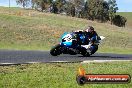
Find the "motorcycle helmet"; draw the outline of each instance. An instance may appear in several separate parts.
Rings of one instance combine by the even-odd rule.
[[[86,30],[84,31],[89,32],[95,31],[93,30],[95,29],[91,26],[88,26]]]

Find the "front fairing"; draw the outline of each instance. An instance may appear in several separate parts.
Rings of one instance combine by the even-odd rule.
[[[61,46],[72,47],[73,35],[73,33],[71,33],[65,32],[61,37],[61,41],[60,42]]]

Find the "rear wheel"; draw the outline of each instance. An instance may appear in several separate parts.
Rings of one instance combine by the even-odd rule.
[[[52,56],[56,56],[61,54],[61,50],[59,49],[61,49],[61,45],[59,44],[57,44],[57,45],[53,47],[50,51],[50,53]]]

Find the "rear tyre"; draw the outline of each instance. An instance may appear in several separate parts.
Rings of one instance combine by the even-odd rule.
[[[50,53],[52,56],[56,56],[61,54],[61,50],[59,49],[61,49],[61,45],[59,44],[57,44],[57,45],[53,47],[50,51]]]

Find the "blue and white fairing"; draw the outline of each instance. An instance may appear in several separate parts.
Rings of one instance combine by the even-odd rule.
[[[62,35],[61,40],[61,44],[60,42],[61,46],[71,47],[72,45],[73,36],[72,33],[68,33],[66,32]]]

